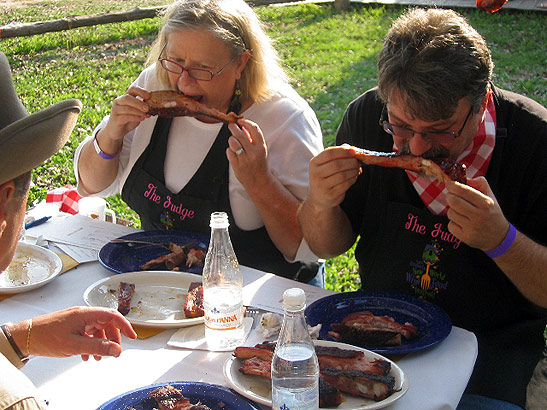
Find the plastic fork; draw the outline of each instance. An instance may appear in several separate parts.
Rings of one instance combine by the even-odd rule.
[[[109,242],[111,243],[120,244],[128,244],[126,245],[130,246],[133,244],[137,244],[162,247],[169,249],[169,244],[152,242],[139,240],[133,240],[129,239],[117,238],[118,239],[113,239]]]
[[[263,313],[267,312],[265,311],[257,308],[251,307],[246,307],[245,313],[245,317],[249,317],[253,318],[253,323],[251,329],[251,330],[256,328],[261,319]]]

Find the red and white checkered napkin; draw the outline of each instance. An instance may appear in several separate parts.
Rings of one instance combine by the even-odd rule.
[[[60,205],[60,211],[72,214],[77,214],[79,209],[78,202],[82,197],[77,193],[76,188],[70,185],[66,185],[65,187],[57,188],[53,190],[48,192],[46,198],[46,203],[54,203]]]
[[[466,165],[466,170],[467,178],[475,178],[485,175],[494,149],[496,136],[496,114],[493,97],[490,91],[488,98],[484,119],[479,125],[477,133],[474,139],[466,149],[457,159],[457,161]],[[412,172],[407,170],[407,174],[410,180],[423,202],[432,213],[436,215],[446,215],[449,207],[446,200],[447,190],[444,183],[429,177],[421,177]]]

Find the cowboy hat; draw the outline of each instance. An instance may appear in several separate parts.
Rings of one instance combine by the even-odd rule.
[[[64,100],[45,109],[29,115],[15,92],[8,60],[4,54],[0,52],[0,95],[3,100],[3,106],[0,113],[0,184],[7,182],[31,170],[46,160],[62,148],[70,136],[82,107],[81,101],[74,99]]]

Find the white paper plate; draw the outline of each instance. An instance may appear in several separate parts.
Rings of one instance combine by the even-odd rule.
[[[191,282],[202,282],[202,276],[184,272],[158,271],[146,272],[140,271],[114,275],[96,282],[86,289],[83,296],[86,304],[92,306],[106,307],[118,309],[117,294],[120,282],[135,283],[135,291],[131,303],[131,310],[125,317],[134,325],[153,327],[178,328],[195,325],[203,322],[203,317],[193,318],[186,318],[184,312],[185,299]]]
[[[7,269],[0,274],[0,294],[8,294],[26,292],[43,286],[53,280],[61,273],[62,267],[62,262],[58,255],[47,249],[31,244],[23,242],[19,242],[13,259]]]
[[[408,389],[408,380],[400,367],[390,360],[380,355],[365,349],[343,343],[328,341],[316,340],[315,343],[321,346],[332,346],[344,349],[363,351],[367,360],[382,359],[391,363],[391,370],[389,375],[395,377],[395,392],[384,400],[378,402],[364,398],[347,394],[342,392],[344,400],[336,409],[339,410],[369,410],[383,408],[393,403],[404,395]],[[271,381],[264,377],[244,374],[239,371],[241,364],[240,360],[232,356],[225,363],[223,369],[225,378],[230,386],[237,392],[250,399],[261,404],[271,407]]]

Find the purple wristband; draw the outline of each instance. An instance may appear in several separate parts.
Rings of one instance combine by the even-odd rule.
[[[115,158],[119,153],[119,152],[115,154],[111,155],[104,153],[99,146],[95,135],[93,142],[94,147],[98,155],[102,158],[108,160]]]
[[[488,257],[492,258],[496,258],[506,253],[513,243],[516,237],[517,230],[511,223],[506,237],[500,245],[491,251],[485,252]]]

